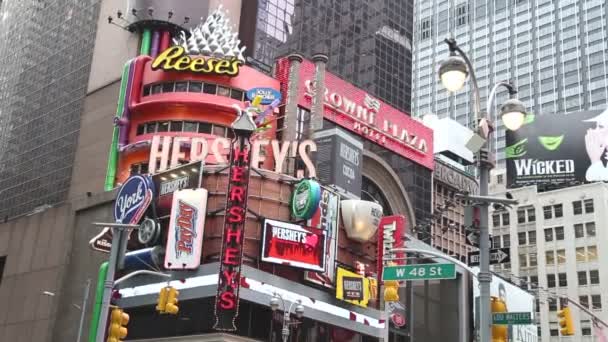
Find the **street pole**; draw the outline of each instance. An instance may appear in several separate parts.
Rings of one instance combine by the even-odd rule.
[[[87,281],[84,293],[83,300],[81,308],[81,314],[80,318],[79,327],[77,338],[77,342],[80,342],[81,340],[82,333],[85,315],[86,313],[86,307],[88,299],[91,282],[91,279],[87,279]]]
[[[128,229],[138,227],[137,225],[116,223],[95,223],[93,225],[109,227],[112,229],[112,240],[107,272],[106,279],[104,283],[104,288],[100,312],[96,341],[99,342],[104,342],[111,297],[114,284],[115,271],[120,252],[123,245],[123,240],[128,234]]]

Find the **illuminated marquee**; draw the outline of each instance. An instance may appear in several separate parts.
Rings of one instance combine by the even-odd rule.
[[[185,49],[180,46],[173,46],[160,53],[153,61],[151,66],[153,70],[161,69],[167,71],[184,71],[208,74],[224,75],[233,77],[238,75],[239,71],[239,67],[244,63],[240,60],[235,58],[229,58],[201,57],[203,56],[194,57],[187,55]]]
[[[224,331],[236,331],[235,321],[238,315],[239,305],[240,274],[242,261],[244,230],[247,209],[248,187],[250,170],[251,148],[248,138],[241,136],[233,141],[231,150],[229,178],[224,225],[222,240],[218,284],[215,305],[215,313],[216,321],[213,329]]]

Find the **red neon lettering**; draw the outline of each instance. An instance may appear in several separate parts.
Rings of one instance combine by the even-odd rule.
[[[223,263],[225,264],[232,265],[238,265],[238,260],[239,248],[227,247],[225,250]]]
[[[245,163],[248,163],[248,151],[247,149],[243,149],[235,148],[234,151],[234,156],[233,160],[234,162],[238,162],[239,160]]]
[[[230,223],[238,223],[243,221],[244,216],[244,212],[243,208],[235,206],[233,206],[228,210],[229,214],[228,221]]]
[[[229,244],[233,241],[238,244],[239,244],[241,240],[241,236],[242,230],[238,229],[239,230],[227,229],[225,235],[226,233],[226,243]]]
[[[225,270],[224,269],[223,274],[225,281],[225,285],[226,285],[233,288],[239,283],[237,283],[239,276],[233,271],[229,271]]]
[[[245,188],[241,186],[232,186],[230,190],[230,201],[233,201],[238,200],[238,202],[243,203],[244,201],[243,197],[244,197],[245,192]]]
[[[244,179],[245,167],[239,166],[234,166],[232,169],[232,174],[231,181],[236,182],[242,182]]]
[[[227,310],[234,309],[235,307],[236,301],[236,297],[234,293],[230,292],[223,292],[220,296],[220,301],[219,306],[223,309]]]

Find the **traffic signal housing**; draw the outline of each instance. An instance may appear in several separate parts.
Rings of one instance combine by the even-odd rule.
[[[165,313],[168,296],[168,287],[164,287],[160,290],[156,307],[156,311],[160,313]]]
[[[559,319],[559,324],[561,328],[560,331],[561,335],[566,336],[570,336],[574,335],[575,331],[574,330],[574,324],[572,319],[571,312],[569,307],[565,307],[563,308],[557,312],[557,315]]]
[[[109,328],[108,326],[107,342],[121,342],[127,336],[128,332],[126,326],[129,321],[129,315],[119,308],[114,308],[111,313]]]
[[[167,287],[168,290],[166,306],[165,307],[165,313],[175,315],[179,312],[178,301],[179,291],[172,287]]]
[[[392,280],[388,280],[383,282],[385,287],[384,292],[384,301],[387,302],[395,302],[399,301],[398,288],[399,290],[399,281]]]
[[[492,324],[492,342],[508,342],[508,325],[500,325]],[[492,314],[499,313],[507,313],[506,303],[499,298],[492,296],[491,299],[491,306]]]

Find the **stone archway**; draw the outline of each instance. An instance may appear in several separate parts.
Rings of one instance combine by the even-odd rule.
[[[393,214],[399,214],[406,216],[406,226],[410,228],[416,225],[414,210],[408,195],[404,187],[399,178],[388,163],[375,153],[365,150],[363,156],[363,169],[362,174],[373,182],[381,189],[384,196],[388,202],[391,210]]]

